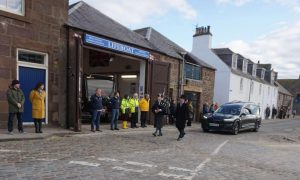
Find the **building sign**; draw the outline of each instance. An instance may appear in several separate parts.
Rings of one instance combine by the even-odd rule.
[[[142,57],[148,59],[150,58],[150,53],[147,51],[146,51],[136,48],[119,43],[102,38],[88,34],[85,34],[84,37],[84,43],[86,43],[97,46],[107,48],[109,49],[118,51],[136,56]]]

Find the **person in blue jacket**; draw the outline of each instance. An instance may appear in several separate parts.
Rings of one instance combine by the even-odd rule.
[[[92,116],[91,127],[91,131],[94,132],[95,132],[95,127],[97,132],[98,131],[101,132],[100,127],[100,121],[101,113],[105,112],[104,105],[103,107],[102,100],[101,89],[97,88],[95,94],[91,96],[90,101],[91,99],[91,110]]]
[[[119,111],[120,107],[120,103],[119,92],[115,92],[114,94],[114,98],[113,96],[110,101],[111,105],[112,112],[111,123],[111,130],[119,130],[118,127]]]

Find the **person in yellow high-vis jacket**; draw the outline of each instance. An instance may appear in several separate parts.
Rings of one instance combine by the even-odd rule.
[[[122,115],[123,125],[123,129],[127,129],[127,121],[129,121],[131,114],[130,108],[129,97],[128,95],[125,95],[121,102],[121,107],[120,105]]]
[[[129,101],[131,113],[131,128],[137,128],[139,127],[135,124],[138,122],[138,115],[139,105],[138,94],[136,93],[134,93],[132,98]]]
[[[149,111],[149,106],[150,98],[149,94],[145,94],[144,98],[141,99],[139,103],[139,105],[141,113],[141,127],[143,128],[147,127],[146,124],[147,115]]]

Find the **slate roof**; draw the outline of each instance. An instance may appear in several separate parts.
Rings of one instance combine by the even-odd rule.
[[[278,82],[285,88],[290,92],[295,95],[300,92],[300,78],[298,79],[278,79]]]
[[[115,21],[89,5],[83,1],[79,1],[78,3],[73,4],[69,6],[69,17],[66,25],[83,30],[97,34],[102,35],[109,38],[125,42],[134,45],[149,49],[152,49],[148,42],[141,36],[135,32]]]
[[[289,91],[282,86],[279,82],[275,82],[275,83],[278,87],[278,91],[281,93],[286,95],[293,96]]]
[[[191,53],[187,52],[186,50],[175,43],[151,27],[147,27],[145,28],[134,30],[141,35],[150,43],[152,47],[163,53],[167,55],[178,59],[182,59],[182,54],[180,54],[184,52],[187,53],[186,56],[186,60],[189,62],[196,64],[215,70],[215,68],[208,64]]]
[[[232,73],[246,78],[251,79],[264,84],[273,85],[274,87],[274,85],[267,81],[260,78],[256,76],[251,76],[253,75],[248,73],[250,72],[245,73],[241,71],[243,70],[237,69],[233,69],[230,64],[229,62],[228,64],[228,57],[226,60],[226,55],[230,55],[234,53],[231,49],[227,48],[216,48],[211,50],[230,68]],[[239,58],[243,58],[245,57],[237,53],[238,57]],[[249,59],[247,59],[248,61],[248,65],[250,62],[250,64],[254,62]]]

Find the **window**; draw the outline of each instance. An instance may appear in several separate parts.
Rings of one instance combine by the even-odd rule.
[[[243,67],[242,71],[245,73],[247,73],[248,61],[249,60],[244,59],[243,62]]]
[[[189,79],[200,80],[201,80],[201,67],[199,66],[187,63],[185,63],[185,78]]]
[[[233,54],[232,57],[232,67],[233,69],[237,69],[237,63],[238,55],[237,54]]]
[[[18,60],[23,62],[32,63],[41,64],[45,64],[45,56],[47,55],[38,53],[24,51],[20,50],[19,52],[18,50]]]
[[[243,88],[244,84],[243,86],[244,82],[243,84],[243,78],[241,78],[240,81],[240,91],[243,91]]]
[[[0,0],[0,10],[24,16],[25,14],[25,0]]]
[[[256,76],[256,72],[257,66],[256,64],[253,64],[252,72],[252,76]]]

